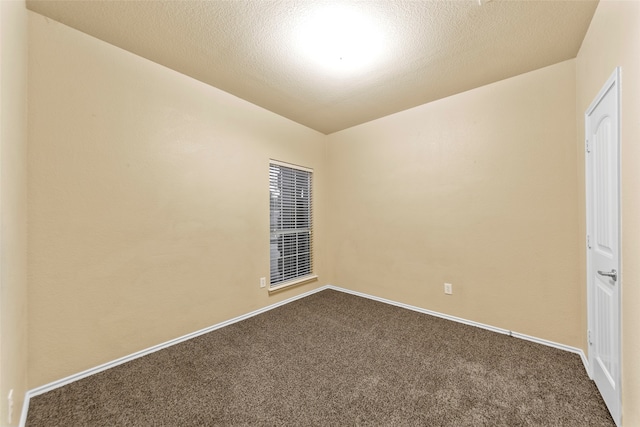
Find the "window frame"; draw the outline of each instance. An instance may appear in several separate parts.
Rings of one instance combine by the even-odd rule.
[[[269,228],[270,266],[268,292],[275,291],[316,280],[314,256],[314,226],[313,215],[314,193],[314,169],[280,161],[269,159]],[[287,180],[301,172],[306,174],[307,183],[301,187],[290,182],[286,184],[279,183],[274,181],[274,170],[282,171],[283,167],[287,175]],[[292,194],[305,187],[308,191],[306,207],[302,215],[298,215],[297,203],[301,200]],[[289,191],[288,198],[279,202],[280,210],[274,210],[274,193]],[[284,266],[285,258],[290,261],[295,257],[296,269],[296,274],[285,274],[286,270],[290,270],[289,266]],[[277,272],[286,276],[282,279],[274,282],[274,266],[279,267]],[[304,262],[308,263],[308,272],[298,273],[298,265],[302,256],[303,261],[301,269],[306,269]],[[295,223],[295,228],[284,228],[283,223],[290,222],[292,213]],[[300,242],[298,238],[308,231],[308,242]],[[285,219],[285,204],[294,211],[289,211],[289,220]],[[308,227],[298,228],[300,222],[303,223],[308,222]],[[309,248],[306,253],[300,250],[300,246]],[[292,238],[296,241],[295,245],[287,244]],[[306,197],[302,196],[303,204]],[[279,216],[274,219],[274,214]],[[273,257],[276,250],[277,255]],[[282,254],[286,251],[287,255]]]

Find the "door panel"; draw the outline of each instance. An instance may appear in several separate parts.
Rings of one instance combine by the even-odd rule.
[[[589,319],[590,340],[589,355],[591,374],[616,424],[620,425],[621,413],[620,358],[620,209],[619,101],[619,68],[614,73],[585,114],[585,130],[587,147],[586,164],[587,202],[587,225],[588,241],[592,243],[587,252]]]
[[[611,174],[616,172],[615,160],[617,151],[612,136],[611,118],[606,111],[610,106],[612,100],[606,99],[596,109],[594,113],[606,114],[594,128],[592,137],[593,141],[592,146],[594,152],[592,158],[594,165],[593,177],[594,183],[595,213],[593,234],[595,238],[596,250],[600,255],[613,259],[614,233],[613,227],[615,222],[614,218],[615,186],[616,178]]]
[[[594,343],[595,347],[594,351],[598,365],[611,387],[615,387],[614,373],[615,365],[613,362],[613,344],[612,335],[610,332],[613,326],[611,320],[613,314],[612,301],[614,297],[611,287],[601,281],[599,277],[594,277],[595,289],[595,311],[596,321],[595,326]]]

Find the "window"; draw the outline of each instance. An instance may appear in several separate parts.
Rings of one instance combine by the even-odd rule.
[[[278,162],[271,160],[269,169],[270,187],[270,288],[313,275],[312,260],[312,170]]]

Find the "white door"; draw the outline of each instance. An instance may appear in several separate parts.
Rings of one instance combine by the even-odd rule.
[[[619,427],[621,418],[620,311],[620,140],[619,90],[620,80],[620,70],[618,67],[585,113],[587,210],[587,269],[589,336],[589,362],[591,374],[615,422]]]

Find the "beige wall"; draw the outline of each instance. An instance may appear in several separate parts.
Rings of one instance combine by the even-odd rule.
[[[40,385],[329,283],[585,349],[586,303],[584,268],[584,168],[582,119],[584,111],[616,65],[623,66],[623,398],[625,425],[640,424],[640,369],[634,358],[640,351],[640,306],[640,238],[640,197],[636,193],[640,179],[639,98],[640,2],[602,1],[577,58],[409,110],[326,137],[220,91],[29,12],[29,286],[29,388]],[[270,296],[257,286],[259,277],[268,275],[268,224],[267,165],[269,157],[315,168],[317,282]],[[24,322],[24,281],[16,280],[17,304],[11,304],[14,338],[25,346],[23,335],[14,334]],[[8,362],[24,377],[27,369],[19,364],[20,351],[5,357],[5,304],[3,295],[2,375]],[[20,191],[11,197],[14,212],[20,211]],[[444,296],[443,282],[453,282],[454,295]],[[2,63],[3,81],[2,105],[12,99],[4,93],[6,63]],[[8,168],[16,174],[14,189],[24,184],[15,165]],[[6,113],[3,107],[2,153],[4,157]],[[7,202],[3,156],[3,210]],[[11,148],[15,160],[24,154],[16,144]],[[21,248],[20,233],[11,245]]]
[[[29,17],[29,281],[29,387],[38,386],[326,284],[325,263],[326,159],[323,135],[209,86],[30,12]],[[269,273],[268,160],[272,158],[315,168],[316,267],[319,281],[269,296],[258,280]]]
[[[577,278],[577,213],[575,139],[575,62],[571,60],[389,116],[330,136],[331,280],[337,285],[448,314],[569,345],[580,347],[584,330],[582,285]],[[443,293],[443,282],[453,283],[453,296]]]
[[[622,213],[622,271],[621,278],[622,300],[622,346],[623,426],[640,426],[640,333],[640,241],[640,48],[640,1],[601,1],[597,9],[576,60],[577,90],[577,130],[580,201],[580,235],[584,236],[584,152],[582,148],[584,139],[584,113],[617,66],[621,67],[621,93]],[[581,281],[585,280],[585,258],[581,251],[580,266]]]
[[[27,192],[26,175],[27,116],[26,111],[27,79],[27,14],[24,1],[0,1],[0,182],[0,337],[0,425],[18,425],[24,395],[27,389],[27,294],[26,263],[26,196]],[[14,404],[12,422],[8,424],[8,394],[13,389]]]
[[[0,210],[0,416],[0,425],[18,425],[24,395],[27,390],[27,236],[26,231],[27,184],[26,177],[27,141],[27,15],[24,1],[0,1]],[[8,394],[13,389],[14,404],[12,422],[8,424]]]

